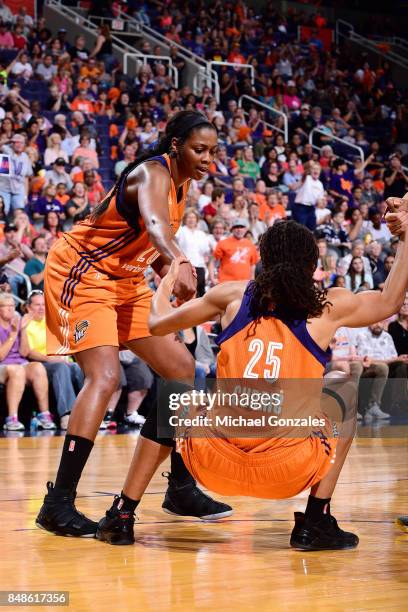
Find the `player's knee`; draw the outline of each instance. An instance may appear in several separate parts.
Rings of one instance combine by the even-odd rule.
[[[105,394],[112,395],[118,388],[120,380],[120,372],[119,368],[113,367],[106,367],[94,374],[86,377],[91,382],[97,387],[99,391]]]

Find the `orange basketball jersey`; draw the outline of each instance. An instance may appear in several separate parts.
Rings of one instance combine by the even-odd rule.
[[[306,320],[293,321],[283,320],[275,311],[257,319],[257,315],[251,307],[252,283],[250,283],[245,292],[238,312],[233,320],[216,339],[221,349],[217,359],[217,379],[258,379],[259,383],[253,383],[255,387],[265,391],[265,384],[267,380],[273,381],[280,380],[287,400],[290,404],[290,416],[305,416],[310,412],[318,412],[320,404],[320,383],[307,382],[307,379],[322,379],[325,365],[329,358],[330,351],[325,351],[318,346],[307,331]],[[302,439],[292,439],[288,430],[282,429],[276,438],[230,438],[231,443],[247,452],[260,451],[266,448],[276,448],[284,446],[298,445]],[[285,383],[285,379],[299,379],[291,383]]]
[[[269,312],[264,316],[258,317],[251,304],[252,288],[250,283],[246,289],[238,312],[232,321],[217,338],[220,349],[217,366],[218,390],[232,392],[242,379],[255,379],[245,386],[246,392],[272,389],[268,382],[277,381],[278,389],[282,388],[284,396],[279,415],[285,423],[277,428],[262,426],[257,431],[259,437],[236,437],[245,432],[243,428],[234,429],[227,424],[226,430],[210,424],[204,437],[187,437],[180,442],[180,449],[185,464],[195,479],[209,489],[224,495],[244,495],[270,499],[289,498],[314,485],[325,476],[335,461],[336,440],[311,423],[296,433],[289,421],[290,416],[318,416],[321,411],[321,381],[325,364],[330,353],[321,349],[314,341],[308,332],[305,320],[293,321],[284,320],[276,311]],[[242,408],[248,411],[247,416],[261,416],[262,412],[252,413],[240,404],[234,412],[243,414]],[[305,378],[312,379],[309,386]],[[310,394],[310,385],[314,392]],[[284,378],[293,380],[285,382]]]
[[[263,316],[256,320],[257,315],[251,307],[251,282],[245,291],[240,308],[234,319],[219,335],[216,340],[221,349],[217,359],[217,378],[224,378],[275,379],[279,378],[286,379],[319,378],[323,376],[324,368],[330,356],[330,351],[325,351],[319,347],[309,334],[306,324],[306,320],[294,321],[285,320],[275,312],[270,312],[267,316]]]
[[[112,198],[106,210],[97,219],[92,221],[88,218],[74,226],[70,232],[63,234],[64,239],[80,254],[81,258],[70,275],[73,283],[92,266],[101,272],[119,278],[132,278],[139,277],[142,281],[146,268],[160,255],[151,243],[142,217],[138,209],[136,201],[133,206],[126,205],[122,194],[124,186],[122,181],[118,188],[116,195]],[[170,222],[175,233],[179,227],[184,211],[186,198],[189,187],[190,181],[185,182],[177,194],[173,180],[171,180],[171,189],[169,194],[168,203]],[[149,161],[158,161],[170,171],[170,160],[168,154],[152,157]]]

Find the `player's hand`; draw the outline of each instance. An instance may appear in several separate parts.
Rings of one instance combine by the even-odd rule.
[[[408,199],[407,197],[401,198],[393,197],[389,197],[386,201],[387,208],[389,212],[393,212],[394,213],[399,212],[403,210],[408,212]]]
[[[371,360],[368,356],[364,356],[362,363],[364,368],[369,368],[371,365]]]
[[[183,259],[178,262],[178,273],[174,284],[173,293],[178,300],[178,303],[181,304],[193,298],[196,293],[197,287],[197,275],[195,269],[188,260]]]
[[[172,262],[166,273],[161,280],[160,284],[164,283],[168,290],[170,294],[174,294],[176,295],[174,291],[174,287],[179,277],[180,273],[180,266],[184,264],[189,264],[189,262],[186,258],[182,257],[176,257]]]
[[[408,228],[408,211],[401,209],[399,212],[393,212],[385,214],[385,218],[389,231],[395,236],[399,236],[402,240]]]

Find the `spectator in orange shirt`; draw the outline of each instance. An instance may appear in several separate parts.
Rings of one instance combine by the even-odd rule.
[[[260,212],[262,208],[265,211],[267,207],[266,194],[266,184],[263,179],[259,179],[256,181],[255,192],[250,194],[251,200],[256,202],[259,206]]]
[[[87,63],[82,65],[80,69],[80,75],[81,79],[85,78],[98,79],[102,74],[102,70],[100,64],[98,64],[94,58],[90,58]]]
[[[276,220],[286,218],[287,214],[285,208],[279,202],[278,195],[275,193],[270,193],[267,198],[267,208],[264,212],[263,219],[268,227],[272,226]]]
[[[80,89],[77,96],[74,99],[71,104],[71,111],[79,111],[88,114],[93,114],[95,111],[94,107],[94,103],[89,99],[88,100],[86,89]]]
[[[245,58],[240,51],[240,44],[238,43],[234,43],[233,48],[231,52],[228,56],[228,62],[240,64],[244,64],[246,63],[246,59]]]
[[[84,184],[85,180],[85,174],[89,171],[94,171],[95,175],[97,181],[101,182],[101,176],[96,172],[94,170],[93,163],[90,159],[86,158],[79,158],[79,160],[74,160],[77,165],[72,169],[71,174],[71,179],[74,184],[79,182]]]
[[[220,261],[218,276],[218,283],[230,281],[246,280],[250,280],[254,278],[255,266],[259,259],[258,253],[253,243],[244,237],[249,228],[248,223],[246,219],[237,219],[232,222],[231,231],[233,235],[219,241],[213,253],[213,258]]]
[[[57,184],[56,189],[56,194],[55,199],[59,201],[62,205],[63,206],[65,206],[68,201],[69,201],[70,197],[68,193],[67,184],[63,182],[61,182]]]

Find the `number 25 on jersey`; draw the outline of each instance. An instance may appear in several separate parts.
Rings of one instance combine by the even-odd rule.
[[[242,377],[254,379],[259,378],[264,378],[276,380],[279,378],[281,360],[279,356],[275,354],[275,351],[281,351],[283,348],[283,344],[279,342],[269,342],[266,349],[264,341],[256,338],[250,341],[248,349],[250,353],[254,353],[252,357],[249,360]],[[257,364],[261,359],[264,360],[264,366],[263,373],[254,372],[254,367],[259,371],[262,367],[261,363]]]

